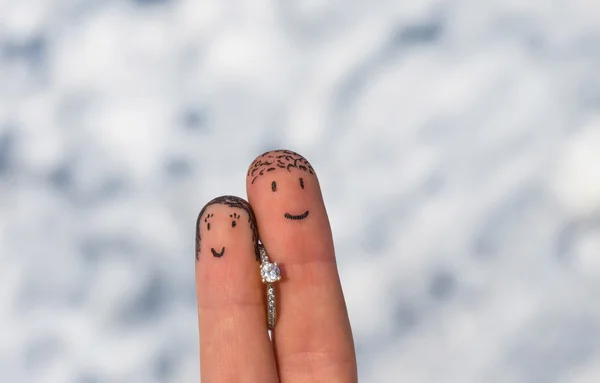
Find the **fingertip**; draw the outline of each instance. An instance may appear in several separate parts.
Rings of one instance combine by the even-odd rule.
[[[294,151],[282,149],[265,152],[258,156],[248,168],[246,180],[248,198],[256,213],[258,221],[288,222],[298,224],[308,219],[320,219],[312,217],[320,216],[326,218],[320,187],[314,168],[306,158]]]
[[[198,215],[196,222],[196,236],[195,240],[196,256],[196,261],[200,261],[200,254],[208,253],[217,258],[221,258],[224,254],[224,250],[227,244],[235,246],[239,244],[251,245],[254,256],[257,262],[259,258],[257,246],[258,244],[258,229],[254,213],[249,203],[240,197],[228,195],[224,195],[216,198],[210,201],[203,207]],[[245,227],[250,230],[244,230]]]

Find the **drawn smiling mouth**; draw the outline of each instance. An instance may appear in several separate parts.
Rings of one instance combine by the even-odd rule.
[[[288,213],[285,213],[285,218],[293,220],[300,220],[304,219],[308,216],[309,212],[308,209],[307,211],[300,215],[292,215]]]
[[[224,247],[223,247],[220,253],[216,252],[213,247],[212,249],[211,247],[211,251],[213,255],[213,256],[219,258],[223,256],[225,249]]]

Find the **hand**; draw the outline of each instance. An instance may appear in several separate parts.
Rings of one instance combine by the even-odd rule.
[[[317,177],[311,165],[297,153],[281,150],[268,152],[258,157],[250,166],[246,181],[249,204],[239,197],[225,196],[214,199],[203,208],[198,218],[196,245],[196,282],[199,322],[201,379],[203,383],[339,382],[350,383],[357,381],[356,359],[350,325],[336,265],[332,236]],[[261,281],[257,246],[258,232],[271,261],[279,263],[282,279],[274,284],[276,293],[277,319],[271,342],[267,328],[266,286]]]

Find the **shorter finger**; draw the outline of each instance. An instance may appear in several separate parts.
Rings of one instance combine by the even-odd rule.
[[[254,215],[248,203],[241,198],[230,196],[223,196],[210,201],[200,212],[197,223],[196,250],[196,284],[199,320],[201,377],[203,383],[244,382],[253,383],[274,382],[278,381],[275,359],[267,332],[265,294],[260,278],[257,258],[257,248],[258,234]]]

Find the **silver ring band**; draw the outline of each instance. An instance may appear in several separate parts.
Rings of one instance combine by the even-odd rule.
[[[276,320],[276,307],[274,287],[270,282],[267,286],[267,293],[268,311],[267,316],[268,314],[268,329],[273,330],[275,326]]]
[[[273,330],[276,323],[276,300],[274,283],[281,279],[280,270],[277,264],[277,262],[271,263],[265,248],[262,244],[259,244],[260,260],[261,260],[260,271],[262,282],[266,284],[267,300],[267,324],[269,330]]]

